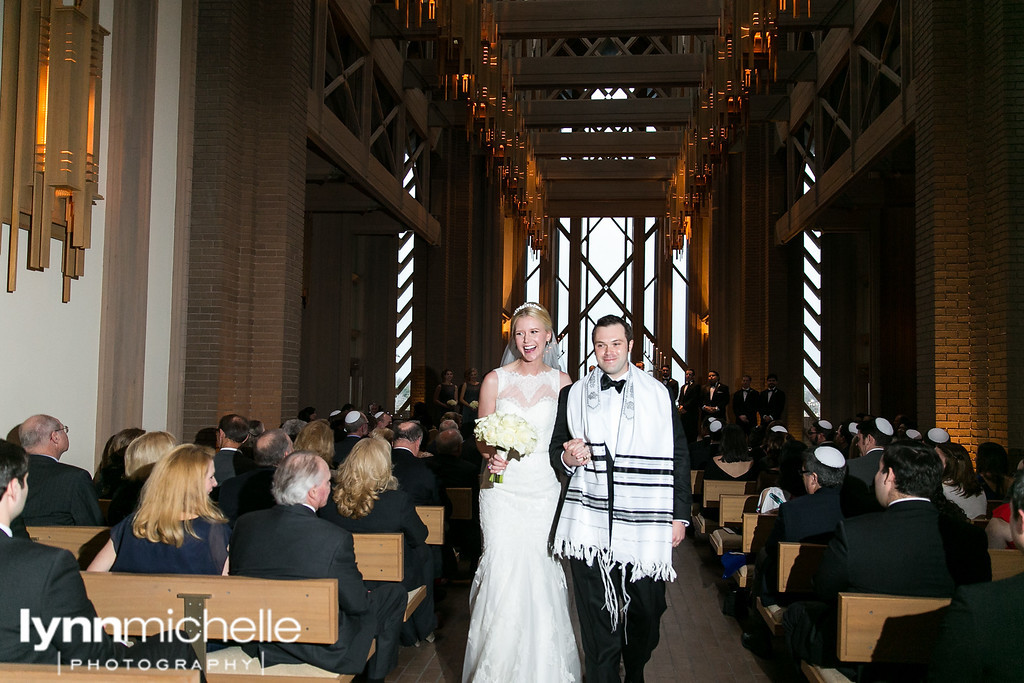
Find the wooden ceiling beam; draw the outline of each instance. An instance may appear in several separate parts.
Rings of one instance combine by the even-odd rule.
[[[653,35],[710,35],[716,33],[721,15],[721,0],[605,0],[585,2],[580,0],[539,0],[524,2],[506,0],[493,3],[500,36],[506,39],[550,38]]]
[[[525,108],[525,121],[527,128],[551,128],[624,125],[643,126],[687,125],[693,105],[691,99],[685,98],[652,98],[588,100],[527,100]]]
[[[513,81],[515,89],[556,89],[602,87],[686,87],[699,85],[705,69],[705,56],[696,54],[678,55],[600,56],[572,57],[532,57],[515,59],[512,63]]]
[[[596,156],[637,157],[674,157],[679,154],[683,143],[683,132],[593,133],[555,133],[533,132],[531,138],[533,148],[537,157],[592,157]]]
[[[608,201],[593,200],[545,201],[545,212],[548,217],[593,217],[652,216],[660,217],[665,215],[667,210],[666,200],[663,196],[660,200],[656,199],[641,200],[635,199],[619,199]]]
[[[543,158],[538,160],[538,168],[540,175],[545,182],[569,180],[638,180],[665,181],[671,179],[675,169],[675,161],[668,159],[658,159],[567,161]]]

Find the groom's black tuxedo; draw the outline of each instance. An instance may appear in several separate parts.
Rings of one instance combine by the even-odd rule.
[[[632,582],[630,565],[622,569],[617,565],[611,569],[612,586],[624,586],[629,599],[627,615],[613,631],[609,614],[605,607],[605,583],[597,562],[591,567],[584,561],[573,558],[570,562],[584,653],[588,683],[620,682],[619,663],[621,659],[625,667],[627,681],[643,681],[643,669],[660,640],[660,619],[667,607],[665,597],[665,582],[647,577]],[[690,463],[686,437],[678,410],[671,409],[674,450],[673,519],[689,524],[692,499],[690,480]],[[560,478],[567,476],[562,460],[563,444],[573,438],[569,428],[567,405],[571,385],[560,391],[557,413],[549,449],[551,464]],[[612,461],[609,475],[610,499],[614,502],[615,467]],[[635,419],[643,421],[643,415],[637,414]]]

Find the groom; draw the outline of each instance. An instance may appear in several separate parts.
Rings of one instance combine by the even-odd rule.
[[[631,365],[629,358],[633,343],[632,328],[624,318],[609,315],[598,320],[592,336],[598,368],[561,392],[549,453],[555,471],[569,478],[554,538],[555,553],[569,558],[582,636],[588,683],[618,682],[620,657],[624,664],[627,683],[643,682],[643,669],[659,641],[659,621],[666,608],[665,580],[675,580],[671,550],[683,540],[689,522],[691,501],[689,458],[684,431],[664,385]]]

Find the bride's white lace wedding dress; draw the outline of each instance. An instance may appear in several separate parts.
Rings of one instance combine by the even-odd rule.
[[[471,617],[463,675],[463,682],[566,682],[581,681],[579,657],[569,615],[566,581],[561,564],[548,553],[548,541],[561,488],[549,462],[548,449],[557,410],[559,372],[552,369],[535,376],[521,375],[499,367],[496,412],[514,413],[526,419],[538,434],[535,451],[509,463],[502,482],[480,492],[480,515],[484,548],[470,592]]]

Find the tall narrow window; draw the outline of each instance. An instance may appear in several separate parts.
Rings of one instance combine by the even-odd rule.
[[[804,267],[803,290],[803,389],[804,416],[813,419],[820,418],[821,374],[821,233],[817,231],[805,231],[803,235],[803,253]]]
[[[688,293],[689,287],[688,276],[689,242],[687,238],[683,243],[683,249],[673,252],[672,263],[672,323],[671,338],[672,342],[671,357],[671,370],[673,378],[682,378],[684,374],[683,363],[687,363],[688,315]]]
[[[407,231],[399,234],[397,293],[395,387],[395,412],[399,413],[411,410],[412,342],[413,303],[414,243],[415,236],[413,231]]]

